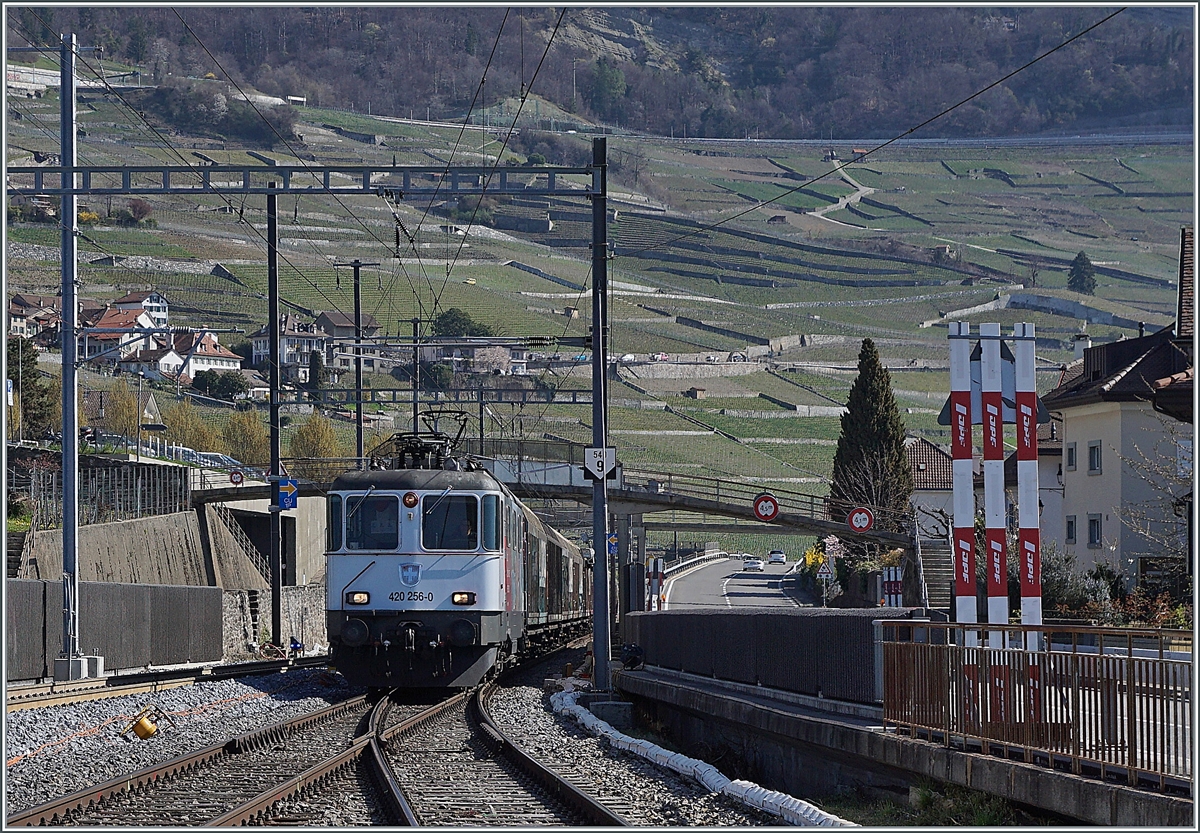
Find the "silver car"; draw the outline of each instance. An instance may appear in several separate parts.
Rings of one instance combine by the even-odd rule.
[[[752,558],[743,562],[742,571],[754,571],[763,572],[765,568],[764,562],[760,559],[756,558]]]

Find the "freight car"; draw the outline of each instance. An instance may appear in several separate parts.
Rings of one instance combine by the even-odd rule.
[[[440,431],[397,433],[370,453],[370,470],[346,472],[335,480],[328,491],[327,622],[332,663],[351,683],[379,688],[471,687],[516,658],[589,630],[591,619],[591,566],[577,546],[543,522],[477,460],[452,455],[455,441]]]

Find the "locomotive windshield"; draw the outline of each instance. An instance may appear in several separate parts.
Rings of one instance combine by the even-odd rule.
[[[349,495],[346,499],[347,514],[346,535],[346,549],[357,550],[396,550],[399,546],[399,501],[397,497],[384,495],[370,496]]]
[[[473,551],[478,548],[478,499],[472,495],[460,495],[450,496],[428,495],[423,501],[423,547],[427,550],[466,550]]]

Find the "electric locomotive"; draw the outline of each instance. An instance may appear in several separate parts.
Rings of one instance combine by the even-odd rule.
[[[381,688],[471,687],[514,658],[553,639],[586,632],[590,626],[591,595],[585,560],[576,546],[542,522],[478,461],[451,455],[457,439],[436,431],[396,434],[371,452],[370,470],[346,472],[335,480],[328,491],[327,622],[332,663],[352,684]]]

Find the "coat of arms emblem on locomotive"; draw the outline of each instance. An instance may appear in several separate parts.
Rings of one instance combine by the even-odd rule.
[[[420,579],[420,564],[404,564],[399,567],[400,581],[406,586],[414,586],[418,584]]]

